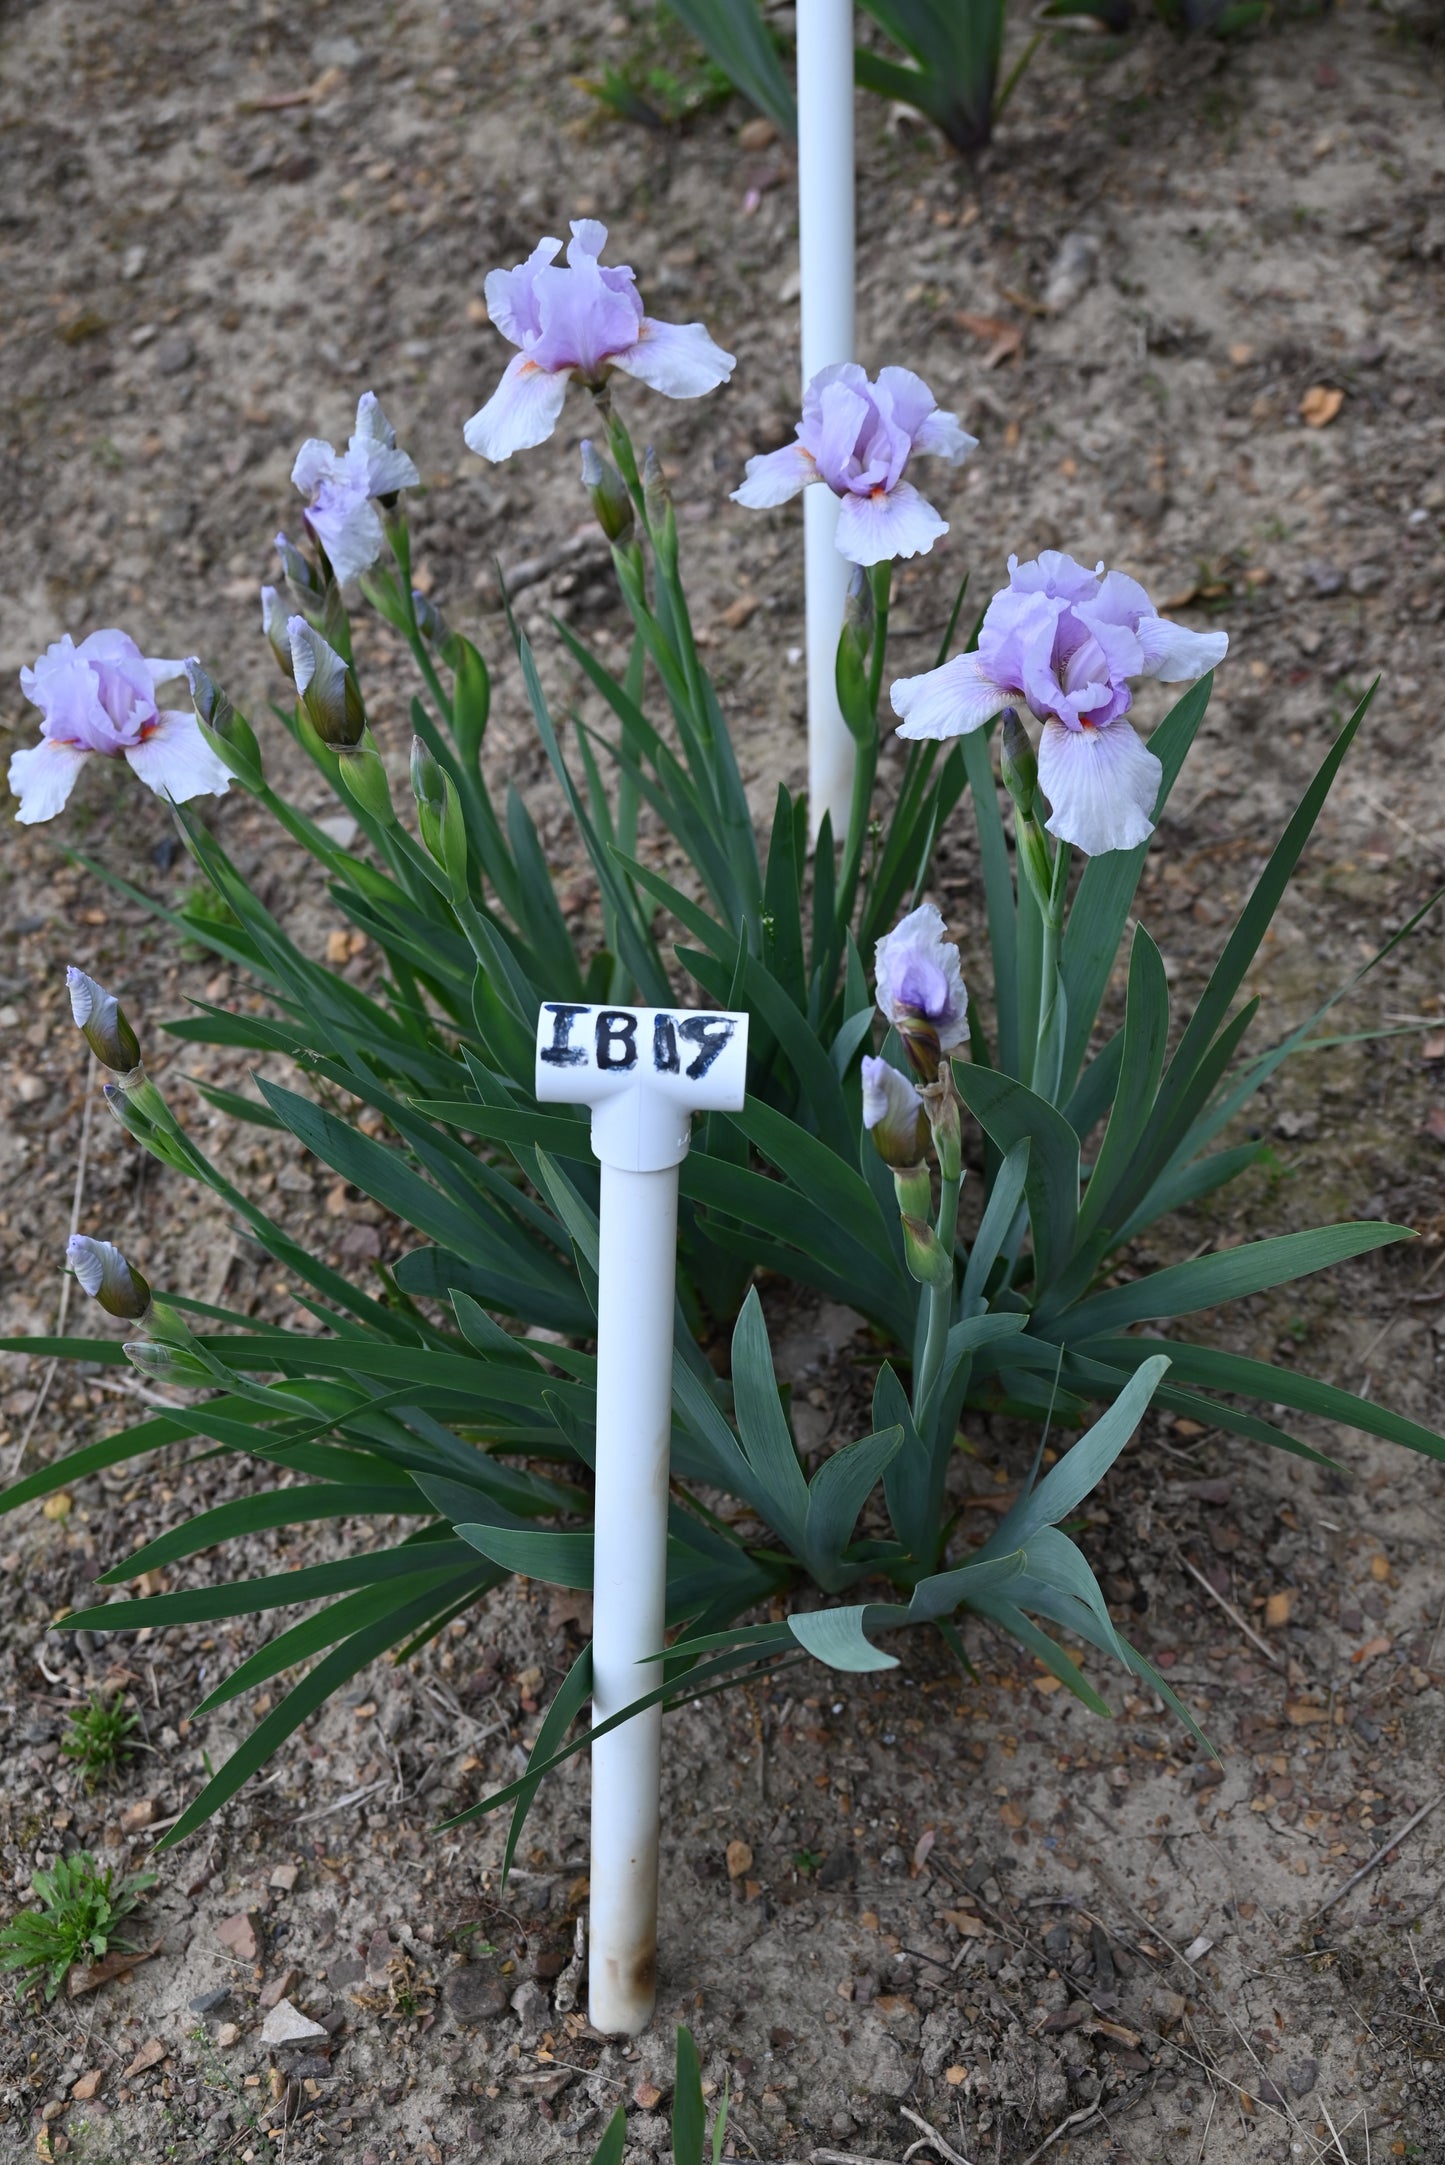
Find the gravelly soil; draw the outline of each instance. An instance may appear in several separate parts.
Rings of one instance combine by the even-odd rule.
[[[1064,1703],[1013,1650],[981,1638],[976,1686],[916,1647],[900,1680],[795,1673],[672,1721],[660,2021],[635,2049],[594,2039],[562,1990],[585,1868],[585,1771],[560,1778],[529,1824],[526,1869],[500,1891],[496,1828],[436,1839],[434,1820],[510,1771],[586,1627],[585,1604],[527,1587],[497,1598],[404,1672],[363,1677],[210,1832],[165,1863],[131,1979],[16,2017],[0,2050],[0,2153],[80,2158],[523,2161],[586,2157],[615,2101],[632,2098],[631,2159],[664,2151],[670,2022],[687,2016],[744,2158],[901,2157],[930,2127],[969,2160],[1086,2160],[1442,2158],[1442,1815],[1323,1917],[1318,1906],[1437,1790],[1442,1752],[1441,1484],[1433,1467],[1321,1429],[1338,1474],[1155,1422],[1106,1485],[1085,1538],[1108,1589],[1224,1751],[1221,1779],[1151,1704],[1123,1696],[1109,1726]],[[574,469],[581,400],[548,448],[485,470],[459,439],[504,358],[475,304],[483,274],[575,214],[605,215],[660,315],[703,316],[741,362],[730,389],[697,407],[634,402],[673,472],[697,612],[760,813],[802,767],[797,525],[724,505],[745,456],[786,436],[795,400],[794,200],[788,159],[724,107],[679,134],[618,127],[574,84],[643,33],[598,7],[103,10],[91,0],[46,0],[6,14],[0,68],[7,518],[0,544],[0,666],[7,678],[61,630],[121,622],[152,652],[199,650],[254,716],[271,688],[254,602],[302,436],[344,434],[359,389],[375,386],[429,483],[414,523],[435,597],[497,664],[493,760],[527,786],[559,863],[573,854],[506,660],[490,565],[536,563],[584,532]],[[1122,562],[1193,621],[1225,624],[1232,652],[1141,901],[1182,992],[1197,982],[1276,830],[1359,688],[1382,670],[1384,689],[1255,976],[1271,1034],[1305,1014],[1437,885],[1442,544],[1440,49],[1409,24],[1350,6],[1235,49],[1063,39],[1041,53],[982,172],[948,162],[931,136],[860,106],[860,351],[917,367],[983,442],[943,500],[954,530],[900,585],[899,666],[926,659],[961,571],[989,592],[1008,553],[1056,545]],[[157,1283],[296,1321],[292,1300],[212,1207],[138,1155],[89,1099],[58,979],[71,958],[102,975],[143,1021],[246,990],[56,850],[76,845],[171,904],[190,886],[163,808],[111,769],[90,772],[55,830],[5,829],[0,859],[0,1322],[11,1331],[53,1328],[68,1224],[120,1239]],[[1439,1427],[1439,934],[1426,930],[1366,981],[1344,1027],[1420,1026],[1314,1058],[1268,1095],[1275,1166],[1162,1236],[1159,1256],[1338,1216],[1390,1215],[1424,1238],[1218,1320],[1224,1342],[1358,1386]],[[18,1897],[35,1863],[81,1840],[134,1867],[247,1717],[186,1718],[231,1638],[73,1644],[43,1634],[104,1564],[242,1475],[174,1460],[80,1488],[65,1519],[24,1512],[4,1532],[4,1867]],[[394,1253],[398,1231],[290,1148],[228,1127],[190,1099],[207,1147],[352,1269]],[[12,1361],[0,1382],[0,1449],[31,1464],[130,1410],[107,1375]],[[773,1302],[781,1362],[822,1442],[847,1415],[853,1318]],[[115,1787],[87,1795],[58,1753],[64,1711],[109,1675],[145,1716],[145,1746]],[[300,867],[235,792],[213,814],[231,852],[313,952],[339,929]],[[582,539],[523,595],[529,629],[560,612],[620,652],[621,612]],[[962,839],[946,846],[937,890],[987,999],[976,868]],[[1021,1439],[980,1427],[958,1480],[987,1513],[1022,1471]],[[332,2036],[299,2066],[260,2044],[261,2001],[283,1986]],[[405,677],[376,634],[364,654],[384,748],[405,751]],[[1064,314],[1038,312],[1062,237],[1097,240],[1096,275]],[[256,1541],[252,1568],[316,1559],[315,1539]],[[1345,393],[1326,427],[1300,416],[1315,388]],[[26,709],[12,689],[0,718],[27,742]]]

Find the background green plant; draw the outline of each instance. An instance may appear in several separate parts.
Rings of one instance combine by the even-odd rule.
[[[34,1874],[31,1884],[40,1906],[21,1911],[0,1932],[0,1970],[19,1974],[22,1985],[41,1984],[46,2000],[53,2000],[73,1963],[98,1963],[112,1947],[133,1949],[134,1943],[119,1936],[116,1927],[137,1909],[158,1875],[151,1871],[117,1878],[114,1866],[99,1867],[91,1853],[79,1851]]]
[[[683,1169],[668,1617],[674,1635],[649,1699],[693,1698],[805,1652],[843,1669],[892,1666],[879,1634],[931,1623],[961,1652],[955,1620],[970,1611],[1006,1629],[1094,1708],[1104,1705],[1055,1634],[1104,1649],[1179,1709],[1163,1681],[1118,1635],[1083,1555],[1062,1530],[1153,1403],[1259,1443],[1315,1458],[1275,1408],[1331,1419],[1439,1457],[1431,1431],[1315,1379],[1188,1340],[1141,1334],[1399,1239],[1401,1227],[1349,1224],[1281,1236],[1117,1280],[1124,1253],[1145,1229],[1253,1165],[1265,1146],[1226,1140],[1228,1126],[1285,1059],[1339,1042],[1316,1032],[1337,998],[1273,1047],[1242,1051],[1259,1002],[1234,1005],[1369,700],[1347,722],[1265,866],[1194,1009],[1174,1018],[1162,958],[1142,926],[1133,933],[1123,1023],[1099,1020],[1149,845],[1092,861],[1071,886],[1067,857],[1052,860],[1053,918],[1015,874],[986,734],[910,747],[891,807],[874,803],[890,597],[886,569],[856,591],[838,657],[839,697],[858,752],[847,834],[824,827],[810,865],[804,805],[780,788],[769,836],[756,836],[722,709],[693,639],[667,491],[605,407],[602,420],[634,510],[612,559],[635,632],[628,667],[615,676],[567,624],[556,633],[606,719],[553,715],[527,640],[512,626],[526,700],[598,886],[601,942],[575,950],[529,810],[514,788],[495,796],[482,761],[491,687],[483,657],[413,592],[408,527],[389,514],[390,559],[364,591],[416,656],[418,838],[375,784],[375,753],[334,751],[296,703],[274,710],[358,822],[365,853],[344,851],[270,784],[256,732],[203,678],[198,709],[243,786],[318,864],[337,906],[385,958],[367,993],[303,955],[190,806],[176,819],[218,907],[173,915],[121,880],[114,884],[237,967],[265,997],[262,1014],[207,1004],[166,1026],[177,1038],[289,1056],[304,1088],[258,1079],[258,1096],[196,1084],[217,1111],[289,1134],[416,1233],[418,1246],[360,1286],[309,1253],[214,1165],[152,1084],[112,1087],[112,1109],[164,1164],[209,1185],[304,1295],[321,1332],[261,1328],[241,1313],[168,1295],[134,1357],[150,1376],[211,1393],[31,1471],[0,1498],[8,1508],[178,1441],[249,1456],[273,1482],[166,1530],[105,1573],[111,1585],[267,1529],[380,1516],[413,1522],[401,1541],[274,1576],[114,1602],[64,1621],[111,1630],[306,1611],[216,1686],[197,1713],[285,1676],[291,1684],[164,1838],[184,1839],[347,1679],[384,1652],[401,1660],[515,1571],[576,1588],[590,1584],[598,1193],[585,1113],[535,1104],[535,1018],[544,999],[709,1002],[751,1011],[749,1098],[742,1113],[703,1120]],[[953,1072],[985,1145],[971,1242],[937,1209],[946,1283],[922,1290],[908,1271],[891,1176],[862,1130],[859,1062],[877,1027],[864,958],[926,882],[935,838],[966,790],[987,896],[992,988],[973,985],[971,1059]],[[804,1475],[752,1277],[760,1268],[863,1310],[883,1341],[870,1429]],[[958,1433],[977,1409],[1086,1432],[1041,1481],[1042,1458],[990,1543],[952,1562],[948,1475]],[[581,1745],[590,1656],[582,1654],[547,1713],[525,1774],[460,1816],[513,1806],[509,1856],[540,1778]],[[1205,680],[1155,730],[1164,807],[1209,701]],[[350,623],[333,581],[297,566],[292,601],[349,657]],[[665,880],[647,861],[643,807],[687,855],[686,884]],[[4,1342],[29,1353],[123,1360],[121,1345],[85,1338]],[[763,1530],[742,1535],[716,1515],[716,1491],[743,1501]],[[760,1601],[804,1598],[783,1622],[738,1623]],[[731,1335],[730,1382],[720,1382],[702,1348]]]
[[[672,2106],[672,2154],[675,2165],[719,2165],[727,2132],[728,2100],[726,2089],[709,2138],[699,2059],[694,2039],[686,2026],[679,2026],[676,2037],[675,2079]],[[591,2160],[589,2165],[621,2165],[626,2145],[627,2129],[625,2107],[617,2107]]]
[[[135,1753],[130,1739],[140,1726],[138,1716],[126,1706],[121,1696],[92,1693],[85,1706],[72,1712],[60,1744],[61,1755],[77,1762],[88,1788],[118,1771]]]
[[[955,150],[970,157],[988,145],[994,126],[1040,42],[1042,31],[1031,34],[1001,85],[1000,74],[1008,0],[860,0],[902,59],[861,44],[855,51],[856,80],[862,88],[914,108],[934,124]],[[755,0],[667,0],[673,12],[698,41],[722,76],[787,135],[796,136],[796,105],[778,47]],[[1269,12],[1267,0],[1153,0],[1157,18],[1178,35],[1232,35],[1261,21]],[[1134,0],[1054,0],[1043,12],[1048,17],[1088,16],[1116,35],[1128,31],[1135,19]],[[607,99],[624,118],[656,117],[627,111],[623,102]]]

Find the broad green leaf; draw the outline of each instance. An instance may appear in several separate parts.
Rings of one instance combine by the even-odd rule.
[[[1069,1090],[1084,1058],[1116,958],[1151,842],[1147,839],[1133,850],[1109,852],[1090,859],[1079,883],[1062,944],[1061,966],[1068,1003],[1068,1023],[1063,1062],[1064,1089]],[[1213,684],[1211,672],[1191,686],[1150,736],[1149,748],[1162,763],[1163,775],[1153,817],[1159,820],[1206,710]]]
[[[1445,1438],[1427,1428],[1355,1394],[1285,1367],[1212,1348],[1170,1339],[1166,1344],[1175,1373],[1181,1380],[1213,1390],[1222,1390],[1313,1415],[1398,1444],[1435,1458],[1445,1457]],[[1075,1349],[1122,1367],[1133,1366],[1141,1356],[1141,1340],[1104,1338]]]
[[[965,1318],[972,1317],[984,1304],[989,1277],[1008,1240],[1024,1190],[1031,1147],[1030,1138],[1025,1134],[1007,1150],[995,1175],[965,1270],[959,1306]]]
[[[298,1727],[362,1667],[407,1636],[441,1600],[450,1598],[445,1584],[425,1592],[357,1632],[320,1661],[248,1735],[161,1840],[157,1848],[169,1848],[187,1837],[215,1813]],[[462,1591],[462,1581],[454,1581],[458,1594]]]
[[[797,136],[797,116],[795,104],[771,37],[754,0],[671,0],[673,11],[742,94],[789,138]]]
[[[454,1529],[461,1539],[507,1571],[566,1588],[590,1590],[593,1583],[593,1536],[591,1532],[563,1532],[517,1529],[484,1524],[458,1522]]]
[[[1128,1284],[1100,1293],[1068,1310],[1046,1327],[1045,1335],[1072,1343],[1119,1331],[1136,1322],[1191,1313],[1263,1291],[1403,1239],[1416,1237],[1411,1229],[1382,1222],[1341,1225],[1312,1229],[1243,1245],[1145,1274]]]
[[[622,2165],[626,2147],[628,2128],[625,2108],[619,2104],[608,2123],[601,2140],[592,2155],[590,2165]]]
[[[897,1658],[881,1651],[868,1640],[863,1629],[864,1618],[871,1613],[878,1620],[890,1614],[895,1621],[901,1613],[889,1605],[862,1604],[790,1615],[787,1621],[790,1631],[807,1652],[830,1668],[857,1673],[898,1667]]]
[[[691,2031],[685,2026],[679,2026],[676,2039],[676,2059],[673,2107],[673,2165],[706,2165],[704,2151],[706,2132],[705,2109],[698,2052]]]
[[[1019,1497],[986,1545],[984,1554],[999,1554],[1028,1545],[1040,1528],[1057,1524],[1069,1517],[1095,1488],[1131,1438],[1157,1386],[1170,1365],[1168,1357],[1158,1353],[1144,1362],[1112,1405],[1035,1486]]]
[[[802,1548],[808,1507],[808,1485],[802,1471],[778,1391],[767,1330],[756,1288],[749,1289],[732,1336],[732,1375],[736,1416],[743,1449],[768,1505],[767,1518],[795,1549]]]
[[[1129,1165],[1152,1110],[1163,1067],[1169,1027],[1168,984],[1161,955],[1147,932],[1139,925],[1132,946],[1119,1078],[1107,1129],[1079,1211],[1079,1235],[1084,1240],[1101,1223],[1119,1179]]]
[[[367,1486],[338,1482],[304,1483],[231,1500],[201,1513],[145,1545],[103,1574],[106,1583],[122,1582],[225,1541],[262,1531],[352,1516],[430,1515],[430,1507],[410,1483],[410,1496],[390,1483]]]
[[[808,1485],[805,1530],[806,1551],[813,1574],[826,1586],[841,1564],[845,1548],[852,1538],[859,1512],[903,1443],[903,1427],[894,1426],[878,1434],[855,1440],[830,1454]]]
[[[1026,1139],[1030,1145],[1024,1180],[1034,1244],[1037,1282],[1041,1288],[1048,1285],[1066,1265],[1076,1237],[1080,1167],[1079,1140],[1057,1109],[1005,1074],[955,1061],[954,1073],[960,1097],[1000,1151],[1009,1152]]]

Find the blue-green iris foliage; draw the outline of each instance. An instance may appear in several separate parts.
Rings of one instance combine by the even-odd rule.
[[[596,935],[573,937],[527,802],[484,758],[492,683],[481,652],[415,591],[405,515],[385,509],[388,555],[362,582],[367,600],[416,657],[414,820],[399,816],[370,736],[347,610],[328,564],[288,551],[288,595],[267,605],[275,657],[332,654],[357,726],[340,750],[293,695],[274,710],[360,827],[353,852],[267,781],[264,740],[201,670],[192,676],[199,719],[236,779],[323,873],[334,904],[382,958],[369,991],[304,955],[188,804],[175,809],[185,843],[223,908],[179,916],[115,880],[187,938],[204,942],[264,996],[238,1012],[205,1003],[163,1027],[177,1039],[289,1057],[299,1086],[258,1079],[256,1095],[195,1084],[222,1115],[288,1133],[415,1235],[402,1259],[358,1284],[309,1251],[217,1167],[143,1068],[145,1037],[120,1016],[108,1102],[134,1138],[171,1168],[207,1184],[297,1287],[319,1328],[293,1332],[173,1295],[158,1295],[130,1349],[93,1337],[7,1341],[30,1354],[121,1361],[205,1394],[23,1475],[6,1507],[181,1442],[250,1458],[257,1486],[162,1533],[105,1574],[119,1584],[230,1540],[325,1520],[411,1522],[406,1534],[303,1569],[118,1602],[67,1617],[63,1629],[165,1627],[295,1608],[300,1615],[214,1687],[198,1713],[285,1676],[290,1685],[181,1816],[168,1842],[200,1826],[328,1696],[379,1655],[404,1659],[515,1571],[576,1588],[590,1584],[598,1190],[585,1116],[533,1100],[535,1018],[542,999],[712,1003],[752,1014],[750,1093],[744,1111],[703,1120],[682,1170],[669,1606],[673,1634],[652,1697],[691,1698],[805,1653],[845,1669],[892,1666],[880,1640],[901,1626],[987,1618],[1099,1708],[1063,1637],[1109,1653],[1175,1705],[1167,1686],[1117,1633],[1083,1554],[1063,1530],[1153,1405],[1260,1445],[1313,1456],[1288,1415],[1332,1420],[1440,1457],[1434,1434],[1342,1389],[1192,1340],[1180,1320],[1401,1238],[1400,1227],[1352,1223],[1261,1240],[1123,1278],[1116,1264],[1140,1233],[1256,1163],[1263,1146],[1226,1137],[1250,1097],[1296,1052],[1328,1046],[1311,1021],[1265,1051],[1241,1051],[1259,1002],[1235,1003],[1367,704],[1344,726],[1267,862],[1193,1011],[1173,1016],[1163,958],[1142,924],[1132,933],[1123,1019],[1102,1012],[1150,843],[1072,868],[1040,827],[1030,766],[1010,743],[1014,851],[985,730],[907,748],[883,809],[875,808],[890,567],[867,573],[838,650],[838,692],[858,756],[849,831],[806,848],[806,807],[784,787],[761,840],[684,598],[676,519],[657,460],[640,462],[605,394],[586,470],[634,637],[619,675],[565,622],[554,628],[576,677],[573,711],[558,720],[521,631],[511,624],[526,702],[596,885]],[[905,1071],[909,1032],[879,1034],[869,971],[877,941],[920,902],[938,836],[966,796],[988,915],[971,926],[967,1044],[925,1047],[911,1165],[880,1153],[863,1124],[864,1055]],[[869,1430],[804,1471],[753,1278],[759,1270],[861,1311],[881,1346]],[[959,1546],[949,1483],[959,1438],[984,1411],[1083,1432],[1041,1479],[1035,1472],[984,1547]],[[458,1816],[513,1804],[512,1843],[541,1776],[585,1742],[586,1654],[547,1711],[526,1773]],[[1161,816],[1210,698],[1208,679],[1190,688],[1155,732]],[[647,836],[660,828],[687,857],[686,875],[665,878]],[[977,1209],[960,1214],[965,1159],[980,1159]],[[719,1381],[703,1347],[731,1336],[730,1381]]]

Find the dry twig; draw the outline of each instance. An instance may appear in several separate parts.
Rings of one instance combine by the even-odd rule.
[[[1239,1630],[1263,1655],[1275,1668],[1281,1667],[1281,1658],[1277,1650],[1269,1645],[1252,1627],[1237,1608],[1222,1595],[1188,1557],[1180,1554],[1180,1561],[1191,1576],[1218,1605]]]
[[[1321,1905],[1310,1916],[1315,1917],[1322,1916],[1333,1907],[1364,1878],[1369,1874],[1418,1826],[1445,1800],[1445,1791],[1441,1791],[1434,1799],[1419,1810]]]
[[[900,2110],[902,2116],[922,2131],[923,2139],[909,2147],[905,2154],[905,2163],[921,2150],[931,2147],[950,2165],[970,2165],[970,2161],[966,2159],[957,2151],[920,2115],[904,2105]]]

